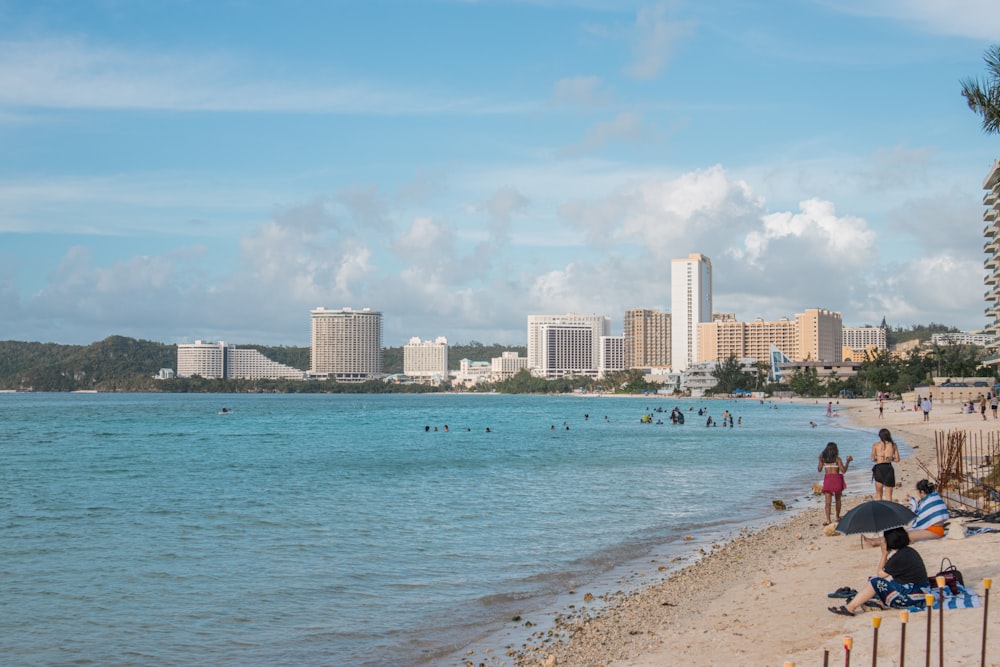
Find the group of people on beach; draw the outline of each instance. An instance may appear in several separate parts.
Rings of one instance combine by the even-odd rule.
[[[907,495],[906,500],[916,516],[907,528],[897,527],[884,531],[880,538],[862,537],[864,544],[880,547],[880,555],[875,576],[869,578],[868,583],[859,591],[849,591],[850,596],[844,604],[827,608],[835,614],[853,616],[862,605],[904,609],[925,606],[925,595],[931,586],[925,564],[920,555],[911,545],[916,542],[943,538],[950,515],[947,506],[932,482],[924,478],[916,484],[917,496]],[[824,473],[823,489],[827,524],[831,523],[831,504],[835,503],[837,522],[841,520],[841,496],[846,487],[844,476],[853,460],[851,456],[841,459],[836,443],[830,441],[820,454],[817,471]],[[878,433],[879,441],[872,445],[871,456],[876,500],[891,501],[896,482],[893,464],[900,461],[899,450],[888,429],[883,428]]]

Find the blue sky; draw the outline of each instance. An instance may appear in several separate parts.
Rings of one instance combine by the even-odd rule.
[[[972,330],[984,327],[982,181],[1000,152],[1000,138],[985,135],[960,94],[960,79],[984,75],[983,52],[1000,38],[1000,3],[983,0],[757,0],[642,2],[626,0],[416,0],[348,2],[0,0],[0,339],[87,343],[117,334],[167,342],[206,340],[308,346],[310,309],[350,307],[383,310],[386,345],[401,345],[411,337],[524,344],[527,314],[576,312],[609,315],[618,334],[626,308],[669,308],[670,259],[699,251],[713,260],[715,311],[773,319],[817,307],[840,311],[846,325],[942,323]]]

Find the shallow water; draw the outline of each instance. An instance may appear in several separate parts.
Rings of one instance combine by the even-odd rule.
[[[0,398],[0,580],[0,650],[6,664],[302,665],[447,663],[449,654],[513,617],[556,603],[559,595],[687,535],[703,535],[771,514],[771,499],[805,494],[814,480],[817,454],[830,438],[860,461],[867,460],[872,434],[843,428],[821,405],[771,405],[752,400],[675,402],[670,399],[461,395],[387,396],[302,395],[2,394]],[[718,421],[726,408],[744,421],[737,428],[706,428],[696,409],[706,406]],[[660,406],[665,426],[639,424],[639,416]],[[676,404],[685,409],[686,425],[669,425],[669,410]]]

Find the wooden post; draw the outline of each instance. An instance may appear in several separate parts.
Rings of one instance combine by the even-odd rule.
[[[927,614],[926,654],[925,667],[930,667],[931,661],[931,646],[932,624],[932,612],[934,597],[932,594],[926,594],[925,599]]]
[[[983,626],[981,656],[981,667],[985,667],[987,628],[987,620],[989,596],[992,580],[988,578],[984,580],[985,595],[984,600]]]
[[[905,646],[906,628],[908,621],[909,614],[908,610],[901,610],[899,613],[901,626],[900,649],[899,667],[904,667],[905,663]]]
[[[877,667],[878,634],[881,620],[881,616],[873,616],[872,620],[873,632],[872,666],[873,667]]]
[[[938,663],[939,667],[944,667],[943,648],[943,613],[945,606],[944,593],[945,579],[942,575],[935,578],[938,585],[938,594],[940,602],[938,619],[939,627],[939,661]]]
[[[850,667],[850,657],[851,651],[853,644],[853,638],[850,636],[844,636],[843,643],[844,641],[845,655],[845,667]]]

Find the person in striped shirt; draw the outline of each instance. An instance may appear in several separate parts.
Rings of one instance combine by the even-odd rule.
[[[910,507],[917,515],[911,524],[907,532],[911,543],[915,542],[942,538],[945,534],[945,528],[950,518],[949,511],[944,501],[938,493],[934,484],[926,479],[921,479],[915,487],[920,497],[907,496]],[[872,538],[864,537],[865,543],[874,546],[882,543],[882,538]]]

